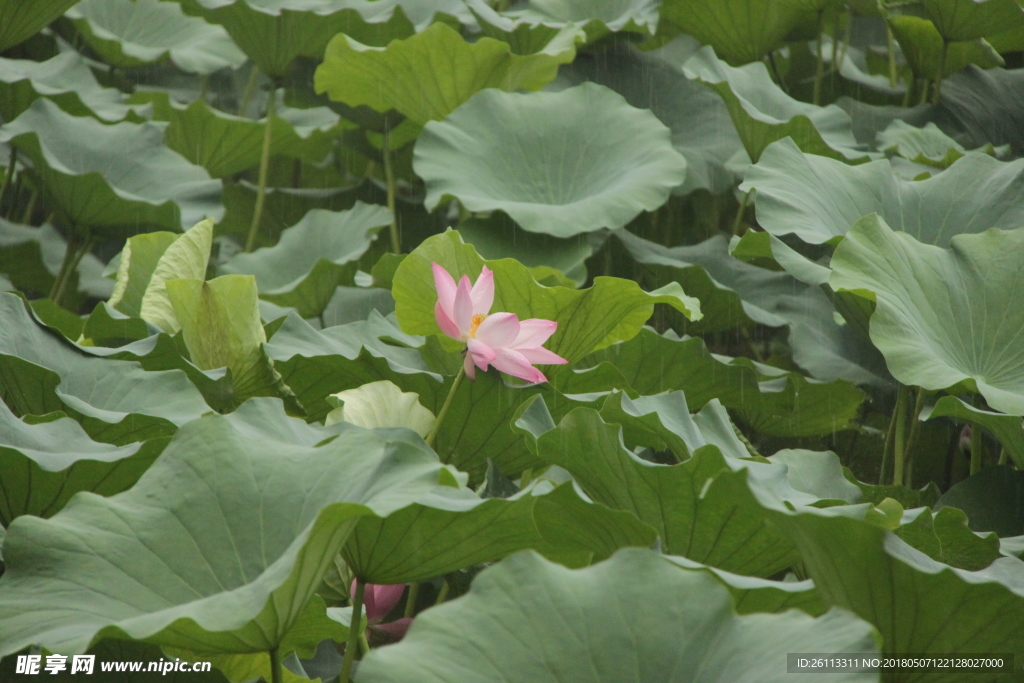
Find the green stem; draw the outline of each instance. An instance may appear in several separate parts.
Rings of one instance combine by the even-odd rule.
[[[984,451],[983,430],[978,424],[972,425],[971,450],[970,475],[974,475],[981,471],[983,464]],[[974,401],[975,407],[980,409],[982,401],[979,396],[975,396]]]
[[[928,96],[929,86],[930,81],[926,78],[919,79],[921,84],[921,88],[920,95],[918,103],[919,105],[926,104],[928,100]]]
[[[272,123],[275,107],[276,92],[272,92],[268,104],[259,171],[256,203],[245,247],[245,252],[253,252],[261,221],[264,207],[267,181],[272,142]]]
[[[783,80],[774,57],[774,52],[769,52],[767,57],[776,81],[780,88],[788,95],[789,93],[788,89]]]
[[[944,40],[938,73],[935,79],[934,85],[933,104],[938,105],[941,97],[941,87],[948,58],[949,44],[948,42]]]
[[[201,87],[199,97],[199,99],[205,101],[207,95],[209,90],[210,80],[210,74],[204,74],[201,79]]]
[[[908,486],[912,486],[912,477],[914,458],[913,447],[919,431],[921,422],[919,418],[924,406],[924,401],[928,393],[921,387],[917,387],[913,413],[910,418],[911,422],[910,432],[905,446],[906,460],[904,480]]]
[[[822,84],[824,72],[823,38],[824,28],[824,10],[819,10],[818,17],[817,51],[816,68],[813,87],[813,96],[812,101],[814,105],[820,105]],[[833,68],[837,68],[837,64],[833,63]],[[835,36],[833,40],[837,40],[839,36]],[[835,55],[833,49],[833,57]]]
[[[892,458],[892,450],[894,442],[895,427],[896,421],[896,408],[894,407],[890,422],[885,434],[885,438],[883,450],[883,456],[878,481],[879,485],[883,485],[886,479],[886,475],[889,464]]]
[[[15,172],[15,168],[17,164],[17,155],[16,148],[12,145],[10,149],[9,163],[5,174],[0,184],[0,208],[1,210],[7,188],[10,184]]]
[[[896,419],[894,441],[894,460],[893,485],[900,486],[903,482],[906,452],[905,447],[906,414],[908,409],[909,397],[909,387],[901,384],[898,391],[896,410]]]
[[[67,245],[64,259],[59,274],[52,287],[49,298],[60,306],[68,285],[74,273],[84,256],[91,248],[93,244],[92,238],[87,236],[84,240],[80,238],[73,238]]]
[[[38,196],[38,191],[33,190],[31,194],[25,211],[22,217],[21,223],[26,225],[30,224],[30,220],[34,212]]]
[[[910,104],[912,93],[916,84],[916,78],[912,74],[909,81],[907,84],[906,91],[903,98],[901,105],[904,108],[908,108]]]
[[[410,585],[403,617],[410,618],[415,616],[417,599],[420,587],[420,582],[413,582]]]
[[[454,397],[465,374],[465,368],[463,364],[456,376],[443,405],[437,416],[434,426],[427,435],[425,439],[427,445],[433,447],[437,434],[445,418]]]
[[[444,581],[435,602],[435,606],[444,603],[448,596],[450,591],[450,586],[447,580]]]
[[[1008,452],[1005,446],[1001,446],[1000,453],[998,463],[1000,465],[1006,465],[1008,462]]]
[[[243,95],[239,110],[239,115],[244,117],[254,93],[260,69],[255,65],[253,65]]]
[[[852,34],[853,18],[852,11],[848,6],[844,9],[847,17],[842,45],[838,60],[834,60],[834,64],[833,73],[838,73],[840,66],[844,63],[850,43],[852,39]]]
[[[370,647],[365,631],[360,633],[359,640],[360,653],[364,656],[370,652]]]
[[[276,648],[269,651],[272,683],[283,683],[284,681],[283,668],[279,650]]]
[[[886,27],[887,31],[887,46],[889,70],[889,74],[890,86],[895,89],[898,84],[898,80],[897,67],[895,55],[895,40],[894,35],[887,23]]]
[[[753,190],[749,190],[742,196],[733,225],[732,232],[734,236],[738,236],[740,232],[747,207],[748,207],[750,197]]]
[[[392,252],[395,254],[401,254],[401,245],[398,230],[396,208],[396,188],[393,169],[392,151],[390,145],[390,128],[386,127],[384,132],[383,157],[383,162],[387,191],[387,205],[392,214],[392,218],[390,226],[390,233],[392,245]]]
[[[365,583],[357,577],[355,594],[352,598],[352,615],[350,625],[349,634],[339,679],[339,683],[349,683],[352,668],[356,652],[359,646],[360,631]]]

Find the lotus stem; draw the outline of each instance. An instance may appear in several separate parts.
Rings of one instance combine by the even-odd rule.
[[[34,212],[39,193],[37,190],[33,190],[30,196],[29,200],[22,218],[21,223],[28,225]]]
[[[92,237],[88,236],[84,240],[77,237],[68,242],[60,271],[51,289],[49,297],[55,303],[60,306],[72,276],[86,253],[90,250],[94,243]]]
[[[282,661],[278,647],[269,651],[272,683],[283,683],[284,681]]]
[[[413,582],[410,585],[403,617],[410,618],[415,616],[417,602],[420,586],[420,582]]]
[[[9,161],[8,166],[2,180],[0,183],[0,209],[2,209],[2,204],[8,187],[12,181],[17,163],[17,153],[16,148],[12,145],[10,149]]]
[[[999,458],[998,463],[1000,465],[1006,465],[1008,462],[1008,454],[1007,450],[1005,446],[1001,446]]]
[[[929,85],[930,81],[926,78],[920,79],[921,87],[920,95],[918,103],[920,105],[926,104],[928,100]]]
[[[384,134],[383,153],[383,162],[387,191],[387,205],[392,215],[390,227],[390,232],[393,254],[401,254],[401,246],[398,229],[396,207],[396,189],[393,168],[392,152],[390,144],[390,127],[386,125]]]
[[[450,591],[450,586],[446,578],[445,579],[439,592],[435,602],[435,606],[439,605],[444,603],[448,596]]]
[[[903,477],[905,464],[906,448],[905,432],[906,428],[906,416],[909,400],[909,387],[902,384],[899,387],[895,412],[894,457],[893,485],[899,486],[903,484]]]
[[[251,70],[250,75],[245,88],[239,109],[239,116],[245,116],[249,105],[255,90],[256,83],[260,72],[259,68],[254,64]]]
[[[896,61],[895,56],[895,38],[890,26],[886,24],[887,36],[887,46],[889,69],[889,74],[890,86],[895,89],[898,84],[898,78]]]
[[[733,236],[739,236],[746,210],[748,206],[751,194],[754,190],[748,190],[743,196],[741,200],[733,223],[732,232]]]
[[[339,683],[349,683],[352,668],[356,652],[359,646],[363,601],[365,586],[365,582],[356,577],[356,592],[352,597],[352,615],[349,630],[349,634],[339,679]]]
[[[974,475],[981,471],[983,465],[984,451],[983,430],[979,424],[972,425],[971,444],[971,452],[970,475]],[[975,396],[974,405],[977,408],[981,408],[982,401],[979,396]]]
[[[943,40],[943,45],[938,73],[934,82],[934,90],[932,103],[937,106],[940,102],[941,96],[941,87],[946,67],[948,57],[949,45],[947,41]]]
[[[371,648],[367,639],[365,631],[361,631],[359,637],[359,645],[361,654],[364,656],[369,653]]]
[[[906,460],[904,480],[908,486],[912,486],[912,476],[914,460],[913,446],[918,435],[921,422],[919,418],[924,406],[924,401],[928,393],[921,387],[917,387],[913,413],[911,416],[911,426],[905,448],[906,456]]]
[[[878,480],[878,485],[884,485],[889,464],[892,458],[892,452],[894,441],[896,418],[897,411],[894,405],[894,407],[888,427],[885,433],[882,462],[880,466],[880,470]]]
[[[245,252],[249,253],[254,250],[257,236],[261,222],[265,200],[267,180],[272,142],[272,121],[275,109],[276,92],[272,92],[268,105],[264,133],[258,180],[257,196],[252,221],[245,245]]]
[[[821,99],[822,82],[824,73],[823,39],[824,27],[824,9],[818,11],[818,31],[817,38],[816,67],[813,88],[813,94],[812,101],[814,105],[820,105]],[[833,39],[833,47],[838,37],[836,35]],[[833,48],[833,57],[835,57],[835,51]],[[835,69],[836,65],[833,61],[833,66]]]
[[[427,445],[433,447],[438,432],[446,416],[454,397],[465,374],[465,368],[463,364],[456,376],[443,405],[437,416],[434,426],[427,435],[425,439]]]

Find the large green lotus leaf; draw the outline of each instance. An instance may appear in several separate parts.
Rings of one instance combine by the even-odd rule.
[[[949,42],[970,40],[1024,27],[1024,9],[1014,0],[922,0],[929,17],[944,40]]]
[[[608,423],[617,423],[622,427],[624,444],[631,448],[639,446],[652,448],[659,451],[670,450],[679,461],[684,461],[701,448],[709,444],[716,445],[726,457],[747,458],[750,454],[739,439],[726,411],[717,400],[713,400],[696,415],[691,417],[683,391],[667,392],[651,396],[641,396],[634,399],[620,391],[614,391],[606,397],[600,408],[601,419]]]
[[[715,52],[733,64],[738,65],[760,61],[770,52],[782,46],[785,37],[801,20],[801,11],[786,2],[761,2],[757,0],[666,0],[660,8],[661,16],[706,45],[713,47]]]
[[[204,167],[215,178],[229,177],[258,165],[260,161],[266,122],[229,114],[216,110],[200,99],[186,106],[177,103],[165,92],[158,91],[136,94],[132,102],[151,102],[154,107],[154,119],[169,122],[165,135],[166,145],[193,163]],[[320,162],[328,152],[331,142],[349,125],[325,106],[307,110],[288,107],[278,101],[272,121],[271,154]]]
[[[563,52],[567,49],[575,49],[578,44],[587,41],[588,35],[584,27],[574,22],[565,22],[553,19],[498,12],[484,0],[466,0],[466,4],[476,19],[482,35],[507,43],[515,55],[526,55],[542,52],[554,54]],[[594,33],[607,34],[607,27],[598,19],[593,25]]]
[[[932,121],[921,128],[911,125],[900,119],[895,119],[885,130],[880,132],[877,137],[878,147],[886,152],[898,155],[919,164],[929,165],[944,169],[950,166],[968,152],[962,145],[938,128]],[[987,149],[979,150],[994,155],[994,148],[990,145]]]
[[[443,377],[431,371],[419,351],[423,338],[406,335],[392,322],[374,311],[367,320],[317,330],[296,314],[289,314],[265,346],[266,353],[274,361],[286,384],[291,387],[312,419],[323,419],[334,407],[326,400],[331,394],[358,387],[373,381],[390,380],[406,391],[413,391],[421,396],[423,405],[433,410],[426,397],[437,391],[432,385],[440,386]],[[400,379],[404,374],[412,377]]]
[[[10,526],[5,544],[6,572],[0,580],[0,652],[6,655],[34,642],[61,653],[81,652],[101,637],[127,637],[204,653],[248,653],[272,650],[282,643],[361,515],[389,515],[435,487],[442,468],[420,438],[403,430],[369,431],[349,426],[322,447],[309,447],[240,432],[227,417],[209,416],[183,427],[158,460],[131,490],[109,499],[83,493],[50,521],[23,515]]]
[[[67,243],[63,236],[49,223],[36,227],[13,223],[0,218],[0,273],[5,273],[22,292],[34,292],[45,295],[50,289],[61,268],[67,248]],[[88,253],[82,259],[75,272],[75,279],[71,282],[82,292],[96,298],[105,298],[111,295],[113,283],[103,275],[104,265],[94,254]]]
[[[360,664],[359,679],[368,683],[419,681],[424,683],[527,680],[539,683],[573,683],[665,681],[671,683],[711,680],[780,682],[792,679],[786,672],[786,652],[800,650],[869,654],[876,651],[873,628],[844,611],[834,610],[817,619],[796,610],[780,614],[736,615],[729,590],[705,571],[684,569],[653,551],[624,550],[595,567],[574,571],[547,562],[532,552],[514,556],[478,576],[467,596],[421,614],[401,643],[372,651]],[[845,674],[847,681],[878,681],[877,673]]]
[[[989,466],[951,487],[936,503],[936,508],[943,509],[948,506],[964,511],[969,519],[968,526],[975,532],[994,532],[1004,539],[1024,534],[1024,475],[1011,465]]]
[[[785,93],[772,79],[765,64],[758,62],[735,68],[718,59],[710,47],[704,47],[683,64],[683,71],[688,78],[702,82],[721,96],[727,107],[740,138],[750,158],[756,163],[770,143],[790,137],[800,149],[809,153],[855,163],[867,161],[871,156],[858,148],[849,114],[836,105],[822,107],[798,101]]]
[[[729,114],[721,97],[703,85],[686,77],[679,68],[700,46],[694,40],[680,51],[667,47],[652,53],[645,53],[628,44],[618,43],[601,52],[580,54],[572,64],[561,67],[559,77],[575,84],[590,81],[610,88],[624,97],[631,106],[652,111],[670,130],[673,147],[687,160],[687,172],[683,185],[675,191],[684,194],[700,188],[717,194],[733,188],[744,166],[750,163],[734,126],[722,124]]]
[[[337,407],[325,417],[325,427],[340,422],[346,422],[366,428],[391,427],[402,427],[410,429],[423,436],[427,436],[436,424],[435,415],[420,404],[418,395],[411,392],[402,392],[398,386],[386,380],[365,384],[360,387],[332,394],[331,401]]]
[[[223,28],[184,14],[179,4],[155,0],[83,0],[65,13],[73,22],[88,45],[108,63],[117,67],[128,68],[140,66],[169,58],[178,68],[191,73],[208,74],[226,67],[239,68],[246,60],[246,55],[236,46]]]
[[[695,334],[725,330],[758,324],[774,327],[784,326],[789,322],[776,313],[784,299],[793,297],[803,287],[789,275],[750,265],[731,257],[728,250],[728,240],[720,234],[696,245],[669,248],[644,239],[625,230],[615,232],[615,237],[648,276],[652,286],[661,286],[673,281],[678,282],[691,295],[701,301],[702,319],[682,326],[686,332]]]
[[[579,26],[585,31],[588,42],[594,42],[610,33],[619,32],[654,34],[659,18],[658,3],[654,0],[528,0],[528,2],[505,14],[516,22],[562,26]]]
[[[804,508],[797,512],[781,511],[770,513],[775,524],[787,533],[799,549],[805,566],[826,603],[849,609],[874,625],[883,636],[883,651],[886,655],[909,653],[942,656],[972,653],[1014,652],[1016,659],[1024,655],[1024,613],[1016,608],[1024,599],[1024,562],[1004,556],[980,571],[961,570],[934,560],[880,526],[863,520],[865,508],[857,506],[818,510]],[[888,673],[884,681],[918,681],[958,683],[964,679],[964,672],[927,672],[905,669]]]
[[[181,0],[186,12],[200,15],[210,21],[224,26],[234,40],[262,71],[275,78],[284,77],[296,57],[322,58],[329,41],[341,32],[365,44],[382,46],[394,39],[405,38],[430,25],[435,18],[473,20],[464,3],[453,0],[434,2],[407,0]]]
[[[808,579],[801,581],[774,581],[736,574],[698,563],[681,556],[663,555],[664,559],[683,568],[701,571],[715,578],[729,590],[734,600],[734,608],[738,614],[769,613],[783,612],[795,608],[803,611],[812,616],[820,616],[828,610],[817,592],[812,581]]]
[[[837,291],[847,290],[873,300],[877,305],[870,324],[871,339],[885,357],[892,374],[904,384],[939,391],[965,381],[985,397],[992,408],[1013,415],[1024,415],[1024,349],[1018,339],[1024,324],[1024,303],[1016,293],[1021,285],[1019,264],[1024,257],[1024,229],[1005,231],[992,229],[977,235],[957,235],[950,240],[951,250],[920,243],[905,233],[895,233],[878,215],[870,215],[857,222],[833,254],[830,286]]]
[[[906,511],[899,527],[892,531],[898,537],[935,560],[954,567],[975,571],[986,568],[1001,556],[999,538],[995,533],[977,534],[969,528],[967,515],[961,510],[954,507],[941,507],[933,514],[930,509],[924,508],[919,511]]]
[[[8,142],[29,158],[53,207],[78,226],[110,239],[123,238],[155,227],[175,231],[183,230],[208,216],[218,220],[223,212],[220,202],[220,183],[211,179],[204,169],[193,165],[164,145],[162,127],[154,124],[122,124],[104,125],[92,118],[71,116],[47,99],[38,99],[15,120],[0,127],[0,142]]]
[[[561,239],[542,233],[532,233],[522,230],[504,214],[496,213],[486,219],[470,218],[459,223],[458,230],[465,242],[472,245],[483,258],[492,260],[512,258],[532,269],[539,268],[552,268],[561,272],[578,286],[582,286],[588,278],[586,262],[597,250],[603,241],[604,235],[594,234],[587,238],[575,238]]]
[[[108,122],[122,121],[136,114],[131,106],[125,104],[125,96],[116,89],[102,87],[81,56],[75,52],[63,52],[45,61],[40,61],[0,58],[0,116],[7,121],[13,120],[26,109],[38,97],[45,97],[54,101],[64,110],[76,116],[94,116]]]
[[[748,575],[766,577],[790,566],[799,558],[786,538],[766,525],[763,510],[747,489],[746,463],[733,464],[715,447],[706,447],[694,453],[689,460],[677,465],[658,465],[642,460],[625,447],[620,426],[606,424],[597,411],[587,408],[574,409],[555,426],[542,401],[533,401],[515,424],[539,458],[568,470],[579,485],[594,501],[615,509],[628,511],[657,530],[665,551],[729,571]]]
[[[212,220],[203,220],[181,235],[160,231],[130,237],[120,255],[114,290],[108,303],[122,313],[140,318],[171,334],[176,333],[181,327],[166,288],[167,281],[185,278],[204,280],[212,246],[213,224]]]
[[[134,362],[108,360],[89,356],[41,328],[26,310],[23,301],[13,294],[0,294],[0,316],[5,321],[0,330],[0,395],[17,415],[40,415],[68,409],[97,422],[97,427],[122,423],[140,430],[154,423],[167,427],[183,424],[209,411],[201,395],[181,371],[147,372]]]
[[[464,243],[458,231],[450,231],[427,239],[400,264],[394,276],[392,292],[396,302],[396,314],[403,330],[408,334],[440,334],[434,315],[436,299],[431,263],[438,263],[457,279],[466,274],[475,282],[485,264],[494,272],[495,298],[492,310],[516,313],[520,319],[537,318],[557,321],[560,327],[545,346],[572,363],[593,351],[636,335],[650,316],[656,303],[667,303],[690,319],[700,319],[699,301],[686,295],[677,283],[652,292],[645,292],[633,281],[607,277],[595,278],[593,287],[579,290],[562,287],[546,287],[537,283],[527,268],[515,260],[484,261],[472,246]]]
[[[948,417],[959,423],[969,423],[975,428],[983,428],[989,430],[999,441],[1009,456],[1018,467],[1024,468],[1024,422],[1020,417],[993,412],[974,407],[954,396],[943,396],[932,406],[926,407],[920,418],[926,420],[942,417]]]
[[[167,442],[162,439],[116,447],[109,444],[92,441],[78,423],[60,413],[50,415],[54,419],[35,424],[26,423],[16,417],[4,403],[0,403],[0,524],[8,525],[17,516],[25,514],[48,517],[60,510],[77,491],[90,491],[103,495],[111,495],[130,488],[159,454]]]
[[[618,389],[652,395],[666,391],[683,390],[691,410],[701,409],[716,397],[726,407],[735,411],[748,424],[763,433],[781,436],[804,436],[831,433],[846,428],[857,416],[865,395],[846,382],[817,383],[797,373],[790,373],[740,358],[711,355],[702,339],[659,335],[653,329],[644,329],[631,340],[613,345],[584,358],[576,371],[555,376],[555,386],[568,395],[602,392]]]
[[[602,86],[587,83],[559,92],[513,94],[492,90],[482,91],[442,122],[430,122],[415,145],[414,170],[427,184],[426,206],[431,210],[451,195],[471,211],[503,210],[524,229],[564,238],[604,228],[621,228],[644,210],[653,210],[662,205],[685,178],[686,160],[671,146],[670,131],[650,112],[632,108],[621,96]],[[465,155],[467,147],[475,150],[474,155]],[[577,125],[584,118],[588,126]]]
[[[28,39],[59,17],[78,0],[0,0],[0,53]]]
[[[497,498],[481,499],[468,489],[441,486],[412,505],[385,518],[366,518],[359,521],[342,554],[352,572],[370,583],[393,584],[424,580],[470,566],[499,559],[520,550],[532,549],[567,566],[583,566],[605,559],[623,546],[650,546],[656,539],[656,531],[627,512],[617,511],[582,500],[569,481],[554,489],[550,482],[542,481],[508,499]]]
[[[327,47],[323,62],[317,69],[314,80],[316,91],[351,106],[366,105],[382,113],[395,109],[417,124],[443,119],[478,92],[488,88],[507,90],[539,90],[555,78],[559,64],[571,61],[576,51],[572,46],[557,54],[537,53],[530,55],[515,55],[506,43],[486,37],[472,43],[466,42],[457,31],[443,23],[435,23],[424,31],[404,40],[393,41],[385,48],[376,48],[363,44],[344,34],[335,37]]]
[[[295,225],[283,232],[277,245],[259,249],[251,253],[239,253],[220,266],[222,273],[247,273],[255,276],[261,298],[286,307],[294,307],[304,319],[318,316],[328,304],[339,285],[350,285],[363,257],[374,242],[380,229],[391,222],[392,214],[386,207],[357,202],[352,209],[340,212],[313,209]]]
[[[941,173],[922,181],[908,181],[899,177],[886,160],[854,167],[815,155],[802,153],[792,141],[780,141],[767,150],[759,163],[750,168],[741,191],[756,190],[757,222],[777,238],[791,233],[807,244],[823,244],[846,234],[852,225],[867,214],[876,213],[888,224],[923,243],[946,247],[954,235],[979,232],[994,227],[1009,229],[1024,226],[1024,161],[1001,162],[985,154],[969,154]],[[800,272],[790,267],[791,272],[800,277]]]
[[[1009,145],[1016,156],[1024,156],[1024,89],[1021,85],[1024,81],[1024,70],[993,69],[985,70],[972,65],[953,75],[943,83],[940,108],[953,123],[955,128],[964,130],[974,147],[992,144],[998,146]]]
[[[259,314],[257,289],[254,276],[249,275],[225,275],[206,282],[194,279],[171,280],[167,284],[167,293],[182,328],[183,338],[191,360],[201,371],[227,367],[233,399],[236,405],[251,397],[264,396],[282,396],[290,409],[299,412],[303,411],[292,391],[283,381],[262,348],[267,339]]]
[[[933,23],[927,19],[913,16],[897,16],[886,19],[901,47],[902,52],[915,75],[920,78],[934,79],[947,76],[956,72],[968,65],[973,64],[986,68],[1003,65],[1005,60],[983,39],[978,39],[948,43],[946,59],[943,63],[943,39]],[[994,4],[994,0],[988,0],[988,4]],[[967,0],[973,4],[975,0]]]

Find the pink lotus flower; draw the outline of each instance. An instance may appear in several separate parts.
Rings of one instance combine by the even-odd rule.
[[[468,344],[464,367],[466,375],[475,380],[475,367],[486,371],[491,364],[500,371],[532,383],[544,382],[548,380],[533,364],[566,364],[567,360],[541,347],[557,329],[556,321],[537,319],[519,320],[516,314],[504,312],[489,314],[494,300],[494,285],[493,272],[485,266],[475,284],[471,284],[468,276],[463,275],[458,284],[441,265],[433,262],[432,267],[438,298],[435,308],[435,316],[438,326],[447,336]]]
[[[368,621],[374,623],[379,623],[392,610],[402,597],[406,584],[385,585],[371,584],[367,583],[364,588],[363,603],[365,613]],[[350,589],[350,594],[355,595],[357,581],[353,580]]]

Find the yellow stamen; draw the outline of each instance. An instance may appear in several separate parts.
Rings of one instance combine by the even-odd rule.
[[[477,330],[480,325],[487,316],[483,314],[477,314],[473,315],[470,329],[468,333],[468,338],[475,338],[476,336]]]

